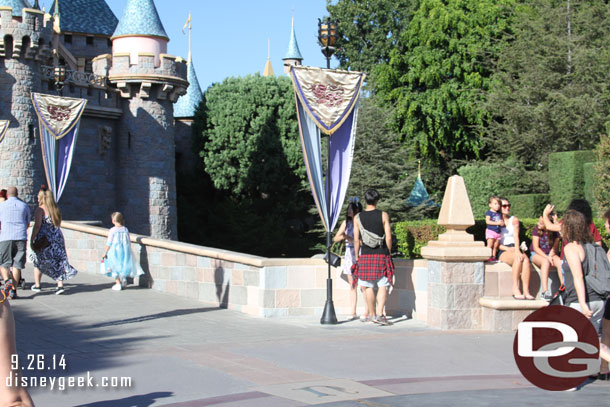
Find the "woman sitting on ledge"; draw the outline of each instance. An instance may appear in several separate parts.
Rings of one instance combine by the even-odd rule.
[[[529,287],[531,268],[530,261],[526,255],[520,251],[519,230],[519,221],[517,217],[510,215],[510,202],[505,198],[501,198],[501,211],[505,225],[501,230],[501,236],[498,257],[499,261],[512,266],[512,288],[513,298],[519,300],[533,300],[536,298],[530,294]],[[519,280],[522,281],[523,292],[522,294],[519,285]]]

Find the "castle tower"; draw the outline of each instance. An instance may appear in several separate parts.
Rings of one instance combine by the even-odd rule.
[[[174,107],[176,151],[176,170],[178,174],[186,174],[195,168],[196,164],[200,159],[198,155],[193,148],[193,142],[192,125],[196,110],[203,98],[202,92],[195,71],[190,52],[189,53],[187,67],[187,78],[189,85],[186,94],[180,97]]]
[[[273,68],[271,63],[270,54],[270,41],[268,38],[268,56],[264,69],[263,76],[267,77],[270,76],[274,76],[274,73]]]
[[[294,25],[294,15],[292,18],[292,26],[290,39],[287,52],[283,60],[284,69],[284,73],[289,74],[291,66],[301,66],[303,58],[301,55],[296,38],[295,30]]]
[[[0,0],[0,119],[9,120],[10,124],[0,149],[0,189],[13,185],[17,186],[21,198],[31,205],[36,205],[36,195],[44,178],[44,172],[41,160],[41,152],[37,126],[37,121],[30,97],[30,93],[40,91],[41,85],[40,62],[47,59],[50,54],[50,44],[52,37],[51,23],[45,19],[43,12],[32,8],[27,0]]]
[[[176,191],[173,104],[185,92],[188,85],[185,60],[165,54],[169,39],[160,20],[153,0],[128,0],[124,12],[112,37],[112,55],[101,55],[93,61],[94,72],[108,77],[108,81],[117,88],[121,96],[123,113],[118,129],[117,162],[118,168],[117,191],[117,209],[125,213],[130,229],[134,232],[158,238],[177,239],[177,222]]]

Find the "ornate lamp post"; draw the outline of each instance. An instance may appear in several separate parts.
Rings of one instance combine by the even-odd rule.
[[[328,264],[327,291],[327,298],[322,316],[320,322],[322,324],[337,324],[337,320],[332,298],[331,260],[332,260],[330,249],[331,249],[330,201],[331,195],[331,182],[330,171],[327,171],[327,192],[326,196],[327,206],[327,210],[329,221],[327,235],[327,249],[326,260]],[[318,38],[319,42],[322,47],[322,52],[327,60],[327,69],[330,69],[330,60],[336,49],[334,46],[337,39],[337,23],[332,21],[328,17],[323,20],[318,19]],[[327,168],[329,167],[330,161],[330,136],[328,136],[327,143]]]
[[[326,57],[327,61],[327,69],[330,69],[330,60],[336,49],[334,46],[336,42],[337,38],[337,23],[330,20],[330,17],[326,17],[323,21],[318,18],[318,38],[319,42],[322,47],[322,54]]]

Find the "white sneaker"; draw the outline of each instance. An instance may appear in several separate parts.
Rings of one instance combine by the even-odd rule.
[[[114,283],[116,284],[112,286],[112,290],[117,291],[121,291],[122,289],[122,285],[119,283]]]

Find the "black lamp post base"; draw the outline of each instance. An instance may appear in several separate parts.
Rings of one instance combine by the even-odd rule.
[[[327,300],[325,304],[324,310],[320,322],[322,324],[336,324],[338,323],[333,303],[332,298],[332,279],[327,279],[327,290],[329,294],[327,294]]]

